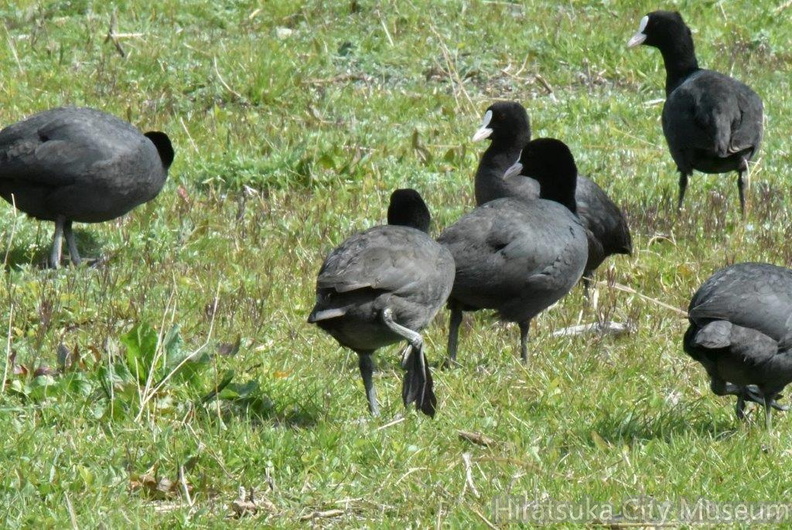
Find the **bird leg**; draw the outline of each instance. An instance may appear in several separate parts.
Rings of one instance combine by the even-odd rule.
[[[447,351],[448,356],[445,363],[445,367],[449,367],[454,364],[457,364],[456,360],[458,341],[459,328],[461,324],[463,316],[462,310],[459,304],[454,302],[449,302],[450,316],[449,329],[449,333]]]
[[[369,411],[374,416],[379,416],[379,408],[377,400],[376,393],[373,383],[373,362],[371,353],[358,353],[359,359],[359,369],[362,377],[367,398]]]
[[[781,396],[777,393],[770,396],[765,396],[756,385],[739,386],[717,378],[712,378],[710,387],[713,393],[720,396],[731,395],[737,396],[737,402],[735,407],[735,411],[738,419],[742,420],[746,417],[744,412],[746,402],[752,402],[763,405],[766,409],[771,408],[781,411],[786,411],[790,407],[778,404],[776,398]]]
[[[745,191],[746,185],[745,181],[743,177],[743,171],[738,171],[738,177],[737,181],[741,212],[741,215],[744,219],[745,213]]]
[[[526,320],[528,321],[519,322],[520,336],[521,360],[522,358],[523,363],[527,363],[527,344],[530,324],[530,320]]]
[[[393,317],[391,308],[386,308],[382,311],[381,318],[384,324],[393,332],[405,338],[415,350],[422,350],[423,346],[423,340],[420,334],[395,322]]]
[[[80,265],[81,261],[77,248],[76,243],[72,229],[72,220],[66,220],[63,226],[63,230],[69,251],[69,253],[71,260],[74,265]]]
[[[688,183],[688,174],[687,174],[680,170],[679,187],[679,196],[678,200],[677,211],[681,210],[684,197]]]
[[[53,241],[49,258],[49,266],[52,268],[57,268],[59,267],[62,255],[62,242],[64,230],[64,225],[66,221],[63,216],[58,216],[55,221],[55,231],[53,237]]]
[[[782,397],[780,393],[776,392],[771,392],[764,395],[765,419],[765,424],[768,431],[771,430],[772,425],[771,414],[771,409],[775,408],[774,409],[782,411],[786,411],[790,407],[779,405],[776,399]]]
[[[748,385],[742,388],[743,389],[742,398],[746,401],[750,401],[762,405],[766,405],[767,396],[755,385]],[[776,393],[770,396],[769,406],[780,411],[786,411],[790,408],[788,406],[779,404],[777,400],[784,396],[780,395],[782,394]]]
[[[742,387],[725,381],[719,378],[711,377],[711,381],[710,388],[713,393],[720,396],[730,395],[734,395],[738,398],[735,408],[735,412],[739,420],[745,420],[745,405],[746,399],[750,401],[756,401],[757,395],[752,390],[747,387]]]
[[[420,334],[395,322],[390,307],[382,311],[381,317],[384,324],[393,332],[403,337],[410,343],[402,364],[406,370],[403,382],[402,396],[405,407],[415,402],[417,408],[429,416],[433,417],[435,413],[436,399],[433,389],[433,380],[431,376],[429,366],[423,350],[423,340]]]
[[[744,421],[745,419],[745,399],[742,394],[738,394],[737,401],[735,407],[735,413],[739,420]]]
[[[733,395],[744,398],[746,398],[750,401],[754,401],[757,396],[755,392],[747,387],[740,386],[724,381],[723,379],[712,377],[710,387],[712,392],[718,396]],[[758,402],[763,403],[763,400]]]
[[[772,405],[771,405],[774,400],[772,395],[764,395],[765,421],[765,426],[767,431],[771,431],[772,427],[772,420],[771,411]]]
[[[745,215],[745,190],[750,187],[751,175],[750,167],[747,159],[744,155],[741,159],[741,163],[738,169],[738,188],[741,206],[741,214],[743,218]]]
[[[404,359],[403,366],[406,370],[403,381],[402,396],[405,407],[408,407],[411,403],[415,402],[417,408],[432,418],[435,414],[437,401],[433,389],[433,381],[425,354],[422,350],[418,350],[409,345],[406,349],[406,355]]]

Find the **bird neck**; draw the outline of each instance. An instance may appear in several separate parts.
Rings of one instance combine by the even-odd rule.
[[[431,218],[427,215],[420,212],[407,211],[395,213],[388,212],[388,225],[395,226],[403,226],[413,228],[428,234],[431,222]]]
[[[661,53],[663,57],[666,73],[666,94],[667,96],[688,77],[700,69],[699,68],[695,54],[694,45],[692,39],[683,39],[676,41],[661,49]]]
[[[408,199],[398,199],[397,204],[393,204],[393,198],[387,212],[387,219],[388,225],[397,226],[403,226],[416,229],[428,234],[431,223],[431,216],[425,204],[422,200]]]
[[[571,211],[573,214],[577,214],[577,206],[575,196],[577,176],[570,180],[572,181],[560,182],[555,179],[553,183],[540,181],[540,199],[553,201],[561,204]]]
[[[516,162],[519,156],[523,146],[517,144],[508,146],[498,146],[496,150],[491,145],[482,156],[476,174],[476,180],[494,180],[503,179],[505,171]]]
[[[504,177],[506,170],[513,165],[518,158],[523,146],[512,145],[507,147],[501,146],[494,148],[490,146],[482,156],[475,177],[475,196],[477,204],[482,204],[498,198],[510,195],[508,182]],[[516,179],[525,178],[520,176]]]

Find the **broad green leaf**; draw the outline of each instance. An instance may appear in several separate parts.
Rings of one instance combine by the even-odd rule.
[[[127,347],[126,359],[130,372],[140,381],[145,381],[153,367],[153,364],[157,349],[158,337],[156,331],[146,323],[142,323],[135,326],[127,333],[121,336],[121,342]]]

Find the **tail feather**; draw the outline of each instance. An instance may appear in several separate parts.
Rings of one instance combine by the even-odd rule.
[[[316,323],[320,321],[327,320],[344,316],[348,310],[348,306],[342,307],[323,309],[319,309],[317,305],[311,312],[307,320],[308,323]]]
[[[406,369],[403,382],[402,396],[405,407],[408,407],[411,403],[415,402],[417,408],[430,417],[434,417],[436,409],[437,400],[433,390],[433,381],[427,360],[422,349],[417,351],[409,345],[407,355],[403,364]]]

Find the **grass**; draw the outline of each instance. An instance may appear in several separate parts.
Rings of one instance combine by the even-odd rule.
[[[664,72],[656,49],[627,50],[624,45],[653,3],[581,2],[302,2],[134,0],[116,2],[23,0],[0,8],[4,45],[0,47],[0,124],[12,123],[38,110],[68,104],[95,106],[171,136],[178,152],[165,188],[156,200],[113,222],[76,228],[84,254],[106,256],[106,266],[41,270],[53,227],[0,207],[6,267],[0,287],[0,319],[6,331],[6,384],[0,395],[0,493],[3,527],[108,527],[325,526],[464,527],[508,522],[494,500],[612,504],[619,515],[641,522],[628,501],[782,502],[789,496],[792,473],[785,467],[792,430],[785,414],[776,414],[773,432],[763,429],[761,413],[744,425],[735,420],[731,401],[711,395],[703,370],[681,351],[685,321],[679,313],[607,285],[612,280],[678,309],[685,309],[692,293],[715,269],[734,261],[792,262],[788,181],[792,128],[790,28],[780,1],[672,2],[694,29],[700,63],[747,80],[764,99],[767,117],[764,145],[753,171],[749,216],[740,222],[734,177],[693,176],[682,215],[675,214],[676,176],[659,124]],[[580,288],[535,320],[528,365],[518,362],[516,329],[497,324],[487,313],[468,315],[460,337],[460,368],[435,372],[439,406],[434,422],[400,406],[397,348],[380,351],[376,381],[384,416],[369,420],[354,355],[308,324],[316,273],[326,253],[354,231],[382,222],[391,189],[410,186],[422,192],[434,213],[437,232],[473,206],[472,177],[482,146],[468,142],[485,108],[495,99],[517,99],[528,107],[536,136],[555,136],[569,143],[583,173],[591,175],[623,206],[633,231],[635,255],[612,260],[602,272],[597,310],[586,304]],[[625,336],[552,337],[554,329],[599,319],[633,323],[635,331]],[[445,355],[446,312],[425,332],[430,359],[437,365]],[[240,486],[254,493],[255,514],[233,515]],[[458,430],[481,433],[493,441],[486,448],[459,438]],[[124,56],[107,36],[111,25]]]

